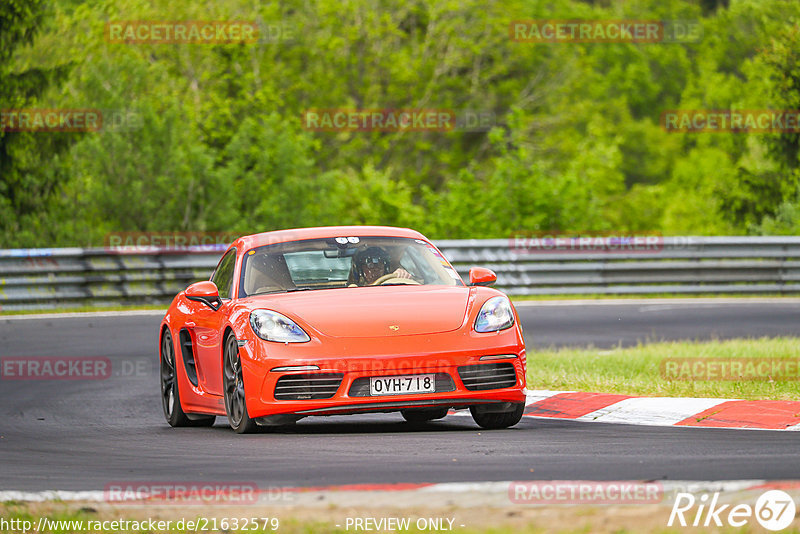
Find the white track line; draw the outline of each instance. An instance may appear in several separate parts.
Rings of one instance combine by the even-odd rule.
[[[572,393],[576,392],[572,390],[526,390],[526,405],[528,405],[541,401],[559,394]]]
[[[685,398],[647,397],[638,397],[626,399],[578,418],[579,421],[588,421],[659,426],[670,426],[708,409],[728,401],[730,399]]]

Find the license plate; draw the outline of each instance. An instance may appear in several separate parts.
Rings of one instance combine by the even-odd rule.
[[[418,375],[412,375],[385,377],[370,377],[370,395],[393,395],[415,393],[430,393],[435,392],[435,374],[420,374]]]

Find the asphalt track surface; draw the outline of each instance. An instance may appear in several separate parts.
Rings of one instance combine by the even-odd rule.
[[[259,487],[422,482],[445,482],[543,479],[586,480],[668,479],[677,480],[800,479],[799,433],[635,426],[526,418],[514,428],[500,431],[482,431],[468,417],[450,416],[441,421],[420,426],[409,425],[397,414],[307,418],[290,429],[245,436],[235,435],[221,417],[213,429],[171,429],[163,419],[158,390],[156,333],[160,318],[153,314],[109,317],[0,319],[0,357],[93,356],[112,359],[113,375],[105,380],[60,381],[0,380],[0,490],[101,490],[108,484],[131,481],[160,483],[205,481],[257,483]],[[603,347],[634,344],[639,341],[797,335],[800,302],[693,303],[584,305],[527,304],[519,308],[529,346],[588,345]]]

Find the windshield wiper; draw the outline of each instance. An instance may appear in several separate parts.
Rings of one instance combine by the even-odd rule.
[[[340,287],[336,286],[334,287],[298,287],[285,289],[281,289],[270,291],[255,293],[248,295],[249,296],[284,293],[293,292],[305,291],[318,290],[337,289]]]
[[[248,296],[264,295],[271,294],[276,294],[289,292],[304,291],[315,289],[316,288],[304,287],[296,288],[280,289],[249,294]]]

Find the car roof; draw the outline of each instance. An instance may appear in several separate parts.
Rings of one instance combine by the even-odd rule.
[[[325,227],[318,227],[289,229],[266,232],[240,237],[232,244],[241,250],[248,250],[253,248],[271,244],[301,240],[320,238],[347,237],[355,236],[366,237],[401,237],[427,240],[423,235],[413,229],[382,226],[329,226]]]

